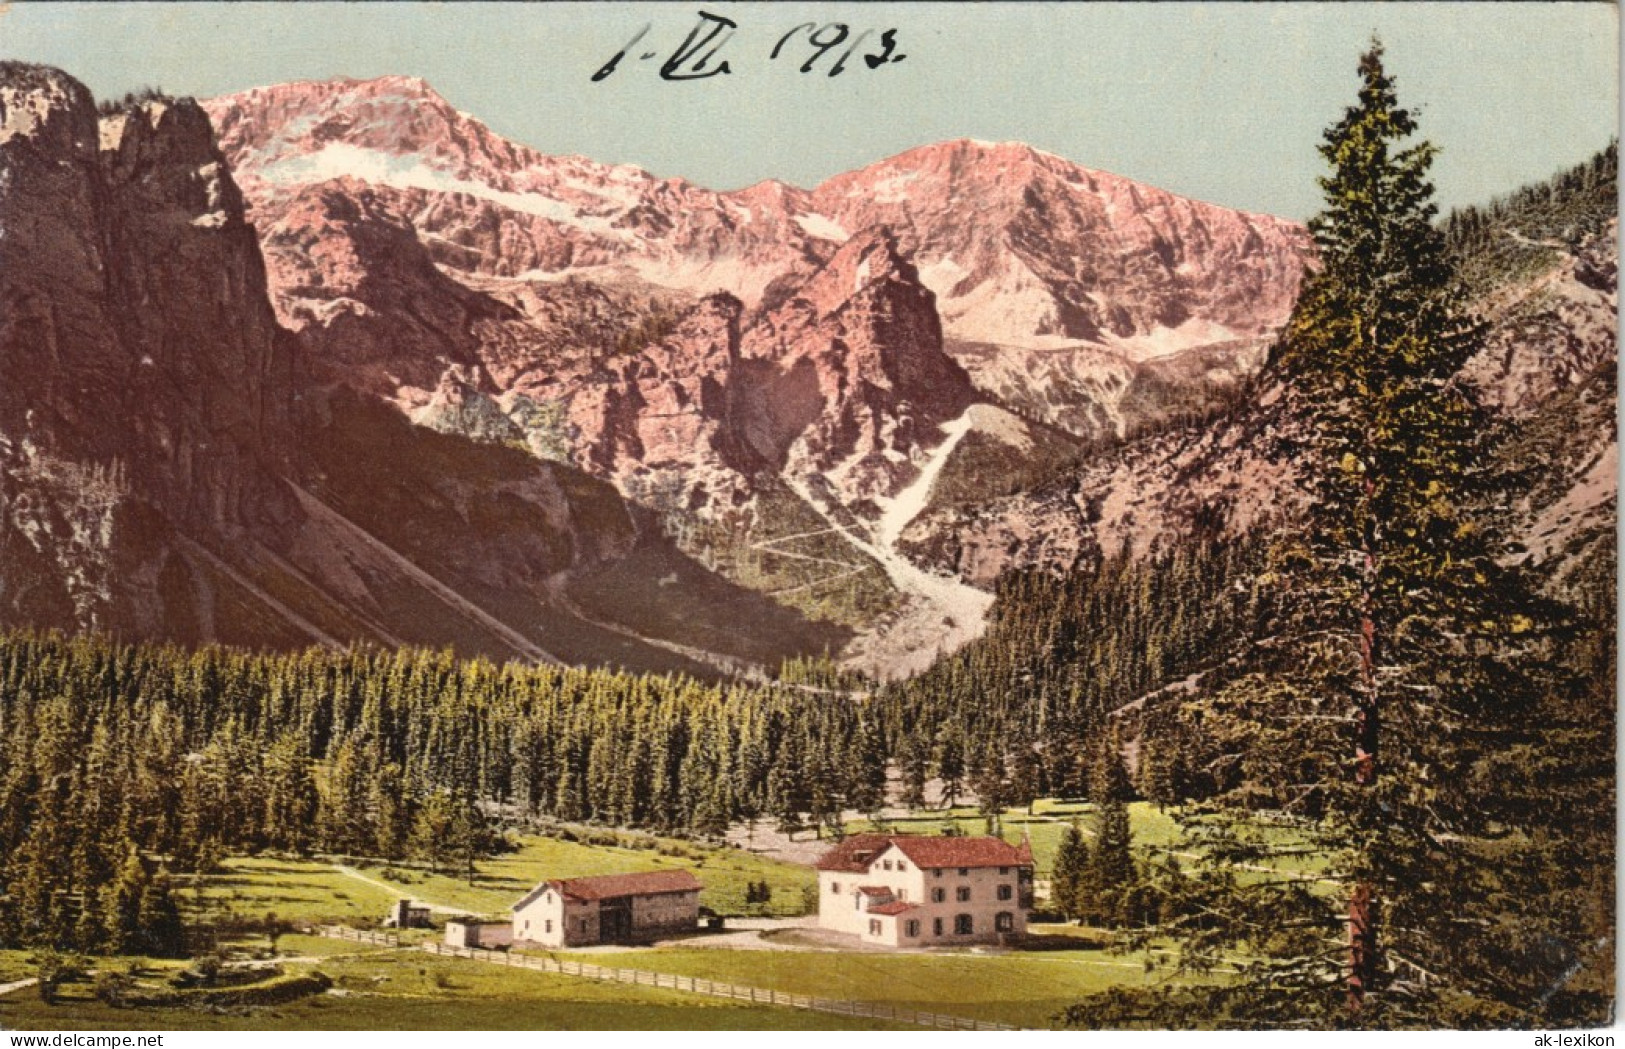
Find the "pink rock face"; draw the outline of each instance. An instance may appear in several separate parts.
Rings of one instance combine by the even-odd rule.
[[[914,471],[914,459],[942,439],[938,427],[964,410],[974,397],[965,372],[945,354],[933,294],[920,284],[914,267],[898,253],[891,233],[878,229],[853,238],[819,271],[792,292],[783,304],[764,312],[745,333],[741,354],[756,366],[742,416],[747,443],[770,462],[788,465],[800,475],[823,477],[849,508],[893,493]]]
[[[754,306],[776,280],[813,270],[851,236],[871,227],[889,227],[939,300],[950,341],[1017,346],[1108,345],[1137,358],[1272,334],[1286,318],[1309,247],[1303,230],[1295,224],[1191,201],[1015,143],[992,145],[962,140],[923,147],[830,180],[810,192],[769,181],[733,193],[718,193],[631,167],[602,165],[580,157],[551,157],[504,140],[411,77],[263,87],[205,103],[257,209],[275,213],[290,188],[343,176],[363,179],[410,214],[435,262],[456,271],[502,277],[614,272],[620,277],[696,295],[724,289]]]
[[[956,140],[913,150],[821,184],[812,195],[812,207],[848,229],[890,226],[939,299],[947,332],[957,340],[1019,345],[1068,340],[1120,345],[1129,356],[1156,356],[1224,338],[1272,334],[1291,309],[1309,247],[1303,227],[1268,216],[1253,215],[1186,199],[1013,142],[995,144]]]
[[[551,157],[503,139],[475,119],[459,112],[419,79],[386,77],[369,81],[308,82],[256,89],[207,102],[225,152],[250,188],[257,207],[276,213],[286,189],[343,176],[359,178],[398,201],[417,226],[438,263],[473,274],[503,277],[625,266],[645,275],[651,283],[699,293],[727,289],[754,298],[769,279],[815,251],[816,242],[785,215],[757,211],[678,179],[660,179],[636,167],[603,165],[578,157]],[[779,199],[780,206],[794,206],[794,193]]]

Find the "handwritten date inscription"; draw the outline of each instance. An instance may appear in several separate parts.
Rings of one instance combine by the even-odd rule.
[[[848,62],[856,53],[871,71],[906,58],[897,48],[897,29],[863,29],[855,34],[850,24],[835,22],[826,23],[804,22],[783,33],[767,57],[771,61],[804,58],[798,68],[803,75],[823,68],[829,77],[838,76],[848,68]],[[719,57],[739,26],[734,20],[702,10],[698,14],[698,22],[675,49],[666,54],[658,70],[661,78],[670,81],[700,80],[733,72],[727,59]],[[592,82],[600,82],[614,73],[622,60],[634,53],[639,61],[650,61],[662,56],[659,50],[636,50],[653,25],[645,24],[632,39],[592,75]]]

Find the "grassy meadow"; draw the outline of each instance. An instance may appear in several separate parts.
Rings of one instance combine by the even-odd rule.
[[[1056,1013],[1084,995],[1120,985],[1142,986],[1168,978],[1164,972],[1146,970],[1143,956],[1118,954],[1096,949],[1066,949],[1064,940],[1030,951],[890,954],[878,951],[731,951],[710,949],[656,948],[618,957],[614,964],[756,986],[790,993],[885,1003],[908,1009],[937,1012],[1028,1027],[1051,1027]],[[555,956],[604,963],[604,955],[562,952]]]
[[[30,989],[0,998],[0,1025],[13,1028],[370,1030],[405,1029],[846,1029],[887,1025],[809,1012],[735,1003],[669,990],[621,985],[484,964],[295,933],[282,935],[276,947],[287,974],[320,971],[334,980],[331,990],[285,1004],[205,1011],[175,1005],[120,1009],[96,1000],[89,980],[63,986],[60,1003],[48,1006]],[[479,861],[472,879],[382,861],[328,857],[240,856],[227,859],[215,875],[180,881],[180,896],[190,919],[249,929],[269,912],[288,924],[376,925],[399,896],[465,912],[501,914],[541,879],[687,868],[707,885],[700,902],[722,915],[800,915],[815,877],[811,869],[738,850],[638,834],[572,827],[557,837],[525,835],[514,851]],[[1025,950],[892,953],[873,950],[728,950],[700,947],[663,947],[615,953],[563,952],[557,956],[730,982],[790,993],[876,1002],[1028,1027],[1050,1027],[1059,1011],[1085,995],[1115,986],[1141,986],[1169,979],[1165,958],[1101,950],[1099,933],[1070,926],[1039,926]],[[1046,801],[1003,814],[1004,837],[1030,836],[1040,879],[1048,877],[1062,833],[1073,819],[1089,830],[1087,805]],[[889,820],[886,829],[918,833],[985,833],[984,817],[962,806]],[[1139,802],[1129,807],[1136,846],[1183,849],[1173,817]],[[0,952],[0,983],[33,975],[29,952]],[[228,954],[264,953],[266,938],[248,930],[225,936]],[[142,979],[155,988],[184,963],[143,961]],[[769,907],[744,904],[745,886],[764,880],[774,889]],[[783,947],[803,946],[792,929],[766,935]],[[408,946],[439,934],[423,930],[404,937]],[[855,821],[848,832],[871,829]]]
[[[57,1004],[47,1005],[31,990],[0,998],[0,1027],[24,1030],[589,1030],[601,1029],[810,1030],[897,1029],[892,1024],[777,1007],[757,1006],[674,991],[602,982],[435,957],[411,950],[358,950],[346,943],[350,951],[311,963],[289,964],[289,971],[320,970],[335,982],[329,991],[287,1004],[246,1009],[208,1010],[179,1007],[116,1008],[96,1000],[88,982],[65,985]]]

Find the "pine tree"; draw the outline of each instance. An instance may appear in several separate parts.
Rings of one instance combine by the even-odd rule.
[[[1479,342],[1479,330],[1466,312],[1436,218],[1428,171],[1436,150],[1429,143],[1403,145],[1418,130],[1383,67],[1381,46],[1376,44],[1361,58],[1359,103],[1328,131],[1320,151],[1333,173],[1321,181],[1327,208],[1311,223],[1322,268],[1306,282],[1283,343],[1279,360],[1294,387],[1314,405],[1309,449],[1316,501],[1300,563],[1289,570],[1299,672],[1284,676],[1290,689],[1322,708],[1328,698],[1351,713],[1351,743],[1339,762],[1334,750],[1315,762],[1316,793],[1340,828],[1348,883],[1345,988],[1349,1010],[1359,1012],[1374,991],[1407,991],[1432,978],[1459,936],[1447,927],[1474,920],[1460,911],[1474,893],[1462,842],[1478,829],[1473,802],[1440,782],[1440,773],[1472,757],[1532,696],[1506,658],[1535,623],[1518,605],[1519,581],[1501,569],[1474,508],[1489,492],[1477,405],[1455,376]],[[1449,902],[1425,888],[1458,863],[1465,868]],[[1385,942],[1383,929],[1427,930]]]
[[[144,952],[159,957],[179,957],[185,954],[185,934],[181,914],[172,893],[168,873],[160,869],[143,887],[138,905],[138,922],[140,930],[140,942]]]
[[[1091,801],[1094,807],[1093,823],[1094,839],[1087,862],[1081,871],[1077,890],[1080,915],[1098,924],[1113,925],[1123,920],[1127,898],[1135,880],[1130,821],[1126,803],[1132,789],[1122,761],[1120,736],[1114,731],[1103,737],[1091,762]]]
[[[134,843],[129,843],[121,866],[114,882],[102,900],[104,937],[103,941],[109,953],[117,954],[132,953],[140,947],[142,934],[140,907],[149,879],[147,871]]]
[[[1069,920],[1077,918],[1080,913],[1080,891],[1089,861],[1088,851],[1077,823],[1071,823],[1063,832],[1052,867],[1050,894],[1051,903]]]
[[[1243,671],[1192,705],[1213,748],[1219,818],[1186,825],[1203,857],[1184,916],[1175,920],[1186,968],[1211,970],[1231,950],[1256,958],[1240,980],[1202,995],[1205,1014],[1251,1025],[1460,1026],[1530,1024],[1546,1004],[1531,974],[1563,981],[1534,935],[1539,894],[1511,891],[1538,857],[1544,816],[1505,787],[1543,746],[1533,712],[1561,677],[1552,671],[1551,610],[1536,602],[1492,525],[1499,480],[1488,471],[1483,419],[1458,372],[1479,343],[1437,228],[1428,173],[1433,146],[1407,143],[1416,131],[1374,44],[1361,58],[1359,100],[1324,136],[1326,209],[1310,223],[1319,255],[1271,363],[1290,416],[1303,424],[1296,458],[1314,496],[1305,527],[1277,542],[1265,572],[1273,598]],[[1256,876],[1280,854],[1282,835],[1263,821],[1288,828],[1295,847],[1321,857],[1338,893],[1318,891],[1297,878]],[[1084,1007],[1071,1020],[1111,1024],[1111,1015]]]

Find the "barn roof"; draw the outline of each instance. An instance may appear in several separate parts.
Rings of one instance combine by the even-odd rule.
[[[678,869],[544,881],[514,905],[514,910],[521,910],[548,888],[553,888],[563,895],[582,900],[596,900],[635,895],[653,895],[697,891],[703,887],[696,877],[687,870]]]

